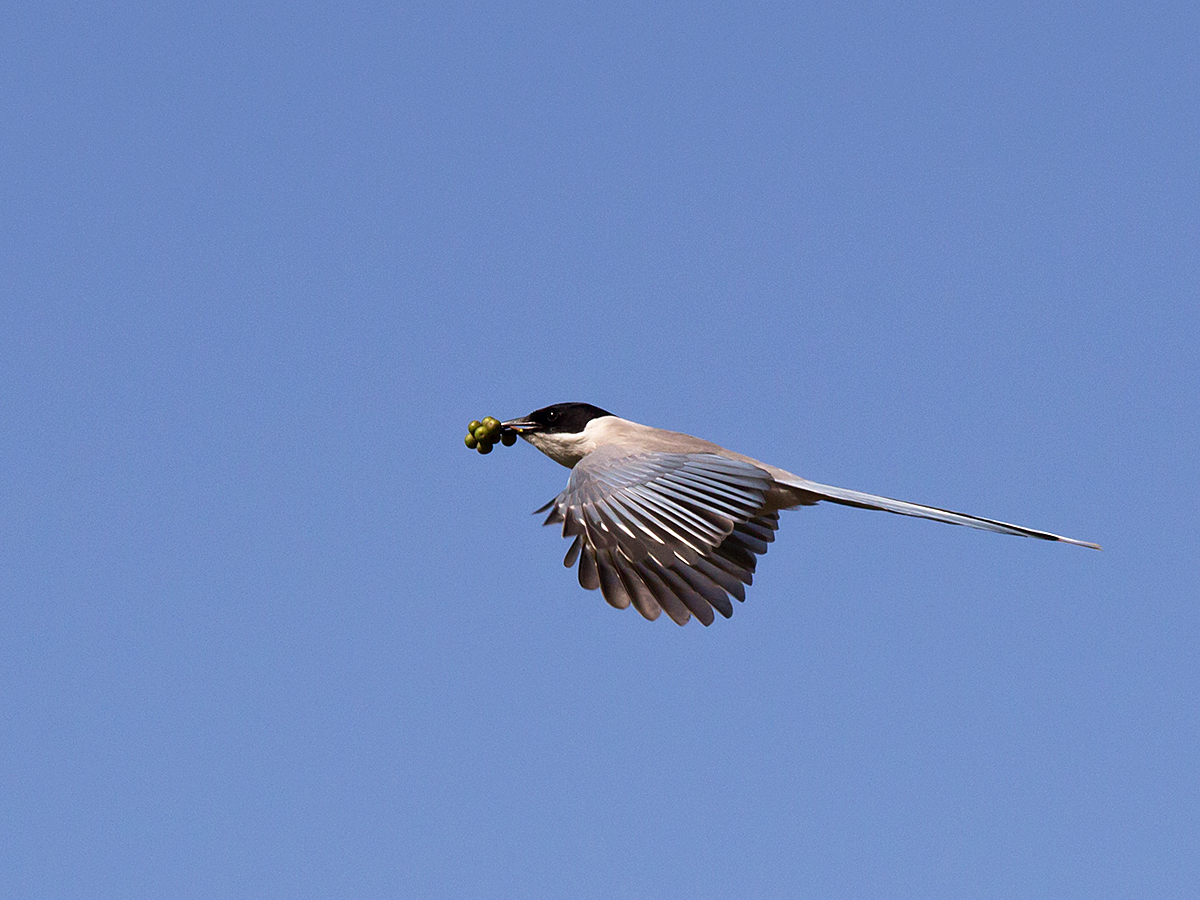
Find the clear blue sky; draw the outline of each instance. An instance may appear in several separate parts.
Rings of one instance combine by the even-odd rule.
[[[1200,893],[1200,17],[1196,4],[626,3],[90,4],[9,4],[0,42],[0,895],[24,898],[277,898],[1182,897]],[[744,605],[708,629],[614,611],[559,564],[567,544],[528,513],[562,489],[567,472],[524,444],[480,458],[460,442],[469,418],[517,415],[559,400],[586,400],[645,423],[691,432],[821,481],[995,517],[1104,544],[1103,553],[825,505],[788,513]]]

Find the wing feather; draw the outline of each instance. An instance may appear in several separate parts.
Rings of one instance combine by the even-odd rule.
[[[633,565],[618,558],[616,562],[620,576],[631,598],[633,606],[646,619],[652,621],[657,619],[663,610]]]
[[[585,589],[594,590],[601,586],[597,567],[594,547],[589,543],[585,542],[579,562],[578,569],[578,577],[580,585]]]
[[[716,517],[724,520],[736,519],[744,514],[744,507],[740,504],[726,502],[723,498],[702,492],[683,482],[676,480],[665,480],[658,486],[661,493],[691,504],[694,509],[709,517]]]
[[[711,625],[714,620],[713,608],[673,569],[665,569],[660,573],[663,580],[694,616],[706,626]]]
[[[739,577],[730,573],[707,559],[702,558],[696,562],[695,568],[731,595],[743,603],[745,599],[745,586]]]
[[[624,609],[629,607],[632,600],[621,578],[618,570],[608,551],[600,551],[597,556],[597,564],[601,591],[607,602],[615,608]]]
[[[578,558],[581,549],[583,545],[583,540],[582,535],[578,535],[574,539],[569,547],[564,559],[563,563],[566,568],[571,568],[575,563]]]
[[[726,618],[732,617],[733,607],[729,597],[723,589],[695,567],[682,566],[674,570],[713,608]]]
[[[644,563],[638,566],[638,572],[660,606],[677,625],[685,625],[691,617],[689,610],[675,594],[658,573],[664,571],[659,567],[652,568]]]
[[[610,604],[618,608],[634,607],[649,620],[664,612],[681,626],[693,616],[707,626],[714,620],[714,610],[727,618],[733,613],[732,597],[742,602],[756,564],[756,554],[764,553],[774,536],[779,514],[767,506],[766,495],[772,484],[771,475],[751,463],[707,453],[628,453],[612,447],[598,449],[575,465],[565,490],[551,503],[545,524],[561,524],[564,537],[574,538],[563,562],[569,567],[577,562],[579,582],[586,589],[599,589]]]

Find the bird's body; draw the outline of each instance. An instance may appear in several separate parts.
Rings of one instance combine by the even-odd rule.
[[[1097,545],[1015,525],[813,482],[691,435],[659,429],[625,420],[589,404],[569,403],[547,407],[501,425],[572,471],[566,489],[540,511],[551,510],[546,524],[562,523],[564,536],[574,538],[564,563],[569,567],[579,560],[579,581],[587,589],[600,588],[609,603],[621,609],[633,605],[649,620],[664,612],[681,625],[694,615],[706,625],[713,621],[713,609],[727,617],[732,614],[731,596],[744,601],[744,586],[751,583],[757,556],[765,553],[777,527],[779,511],[826,501],[920,517],[1002,533],[1070,543],[1100,549]]]

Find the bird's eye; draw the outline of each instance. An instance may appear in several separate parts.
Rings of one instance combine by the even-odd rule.
[[[547,413],[547,420],[552,422],[558,418],[558,411],[551,411]]]

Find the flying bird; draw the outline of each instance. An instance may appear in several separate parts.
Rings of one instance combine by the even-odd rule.
[[[714,622],[714,610],[727,618],[733,614],[731,596],[743,602],[759,557],[774,539],[780,510],[813,505],[821,501],[924,518],[996,532],[1101,549],[1099,545],[1017,525],[813,482],[698,438],[631,422],[587,403],[559,403],[500,424],[500,433],[517,435],[571,471],[565,490],[536,513],[550,511],[544,525],[561,523],[564,537],[573,539],[563,562],[569,568],[578,561],[578,580],[585,589],[600,589],[607,602],[618,609],[634,606],[645,619],[655,620],[663,611],[681,626],[694,616],[706,626]]]

